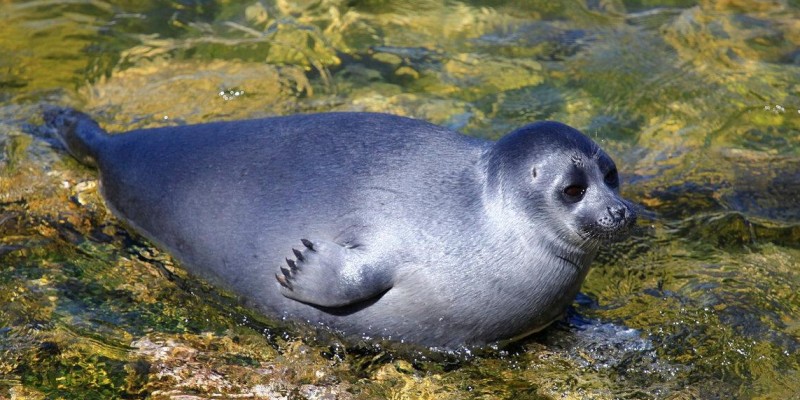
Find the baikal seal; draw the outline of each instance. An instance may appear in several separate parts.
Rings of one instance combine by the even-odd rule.
[[[351,112],[314,114],[136,130],[110,135],[85,113],[55,107],[45,112],[45,123],[76,159],[99,169],[102,195],[116,216],[172,255],[191,273],[235,293],[247,305],[269,316],[322,325],[349,335],[407,341],[438,348],[482,345],[519,338],[540,330],[562,316],[575,297],[600,246],[629,232],[637,217],[632,204],[620,196],[620,181],[614,161],[591,139],[565,124],[547,121],[528,124],[495,141],[473,138],[423,121],[385,114]]]

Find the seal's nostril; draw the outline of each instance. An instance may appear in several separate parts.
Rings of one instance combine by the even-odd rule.
[[[620,205],[617,205],[613,206],[609,206],[607,207],[609,214],[613,217],[615,221],[619,221],[625,218],[626,216],[626,209],[624,206]]]

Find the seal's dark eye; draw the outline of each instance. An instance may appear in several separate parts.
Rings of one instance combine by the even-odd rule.
[[[606,184],[612,187],[617,187],[619,184],[619,179],[618,174],[616,169],[612,169],[605,175],[604,180]]]
[[[570,198],[574,200],[579,200],[585,194],[586,188],[585,186],[577,185],[570,185],[564,189],[564,194]]]

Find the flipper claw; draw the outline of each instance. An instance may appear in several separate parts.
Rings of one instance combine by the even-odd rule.
[[[275,274],[276,278],[280,284],[290,290],[294,290],[291,283],[287,278],[286,276],[279,274]]]

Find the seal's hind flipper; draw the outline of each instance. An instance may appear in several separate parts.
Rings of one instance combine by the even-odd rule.
[[[44,108],[43,117],[47,129],[52,130],[58,139],[72,156],[82,163],[94,166],[98,150],[108,138],[107,134],[92,118],[85,114],[69,108],[55,107]]]

